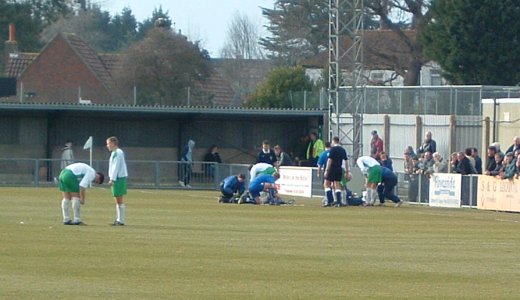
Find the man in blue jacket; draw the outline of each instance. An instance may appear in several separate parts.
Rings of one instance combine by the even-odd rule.
[[[239,174],[237,175],[233,175],[226,178],[220,183],[220,188],[222,195],[219,200],[220,203],[230,203],[234,202],[233,197],[236,193],[238,197],[239,196],[244,193],[245,188],[244,186],[245,174]]]

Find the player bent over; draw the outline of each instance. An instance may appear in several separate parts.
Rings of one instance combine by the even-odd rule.
[[[253,199],[253,204],[261,204],[260,197],[260,192],[271,192],[271,196],[276,197],[278,195],[273,195],[272,191],[276,190],[275,182],[280,177],[278,173],[275,173],[271,175],[267,174],[263,174],[258,176],[251,182],[250,181],[249,190],[250,195]],[[241,204],[241,202],[238,203]]]
[[[366,176],[366,180],[367,198],[366,205],[370,206],[374,205],[376,199],[377,191],[377,187],[381,179],[381,170],[379,162],[370,156],[363,156],[358,158],[356,162],[362,173]]]
[[[385,167],[381,167],[381,184],[377,190],[379,198],[381,204],[384,204],[385,198],[389,199],[395,203],[395,207],[400,207],[403,202],[394,192],[394,187],[397,185],[398,181],[396,174],[391,170]]]
[[[104,180],[104,174],[97,172],[91,167],[84,163],[75,163],[65,167],[61,172],[59,176],[59,188],[63,193],[63,197],[61,205],[63,217],[63,225],[86,225],[82,222],[80,208],[85,202],[86,189],[90,187],[91,183],[102,184]],[[72,203],[72,207],[74,216],[73,220],[71,220],[69,212]]]
[[[220,190],[222,195],[219,199],[219,203],[235,203],[234,197],[235,193],[238,193],[238,196],[242,195],[245,189],[244,185],[245,175],[243,174],[236,175],[232,175],[224,179],[220,184]]]

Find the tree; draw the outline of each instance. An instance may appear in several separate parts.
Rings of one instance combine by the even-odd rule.
[[[431,0],[367,0],[365,5],[369,13],[378,17],[382,28],[391,30],[398,34],[399,38],[405,43],[411,55],[406,63],[395,66],[395,72],[404,78],[404,85],[411,86],[419,84],[419,77],[422,67],[427,61],[423,53],[423,48],[420,42],[417,38],[421,33],[425,25],[431,21],[431,14],[429,10]],[[416,31],[416,35],[408,35],[403,31],[407,29]],[[368,51],[372,51],[376,55],[380,54],[383,59],[385,58],[384,53],[378,53],[377,49],[368,49]]]
[[[123,91],[132,91],[135,85],[138,92],[138,104],[181,105],[186,97],[188,88],[196,92],[197,85],[203,82],[210,75],[211,67],[208,52],[200,48],[198,43],[189,42],[185,36],[173,32],[166,28],[160,27],[149,31],[144,40],[134,43],[125,53],[122,68],[116,76],[118,84]],[[122,96],[129,97],[128,93]]]
[[[171,19],[168,14],[168,11],[164,12],[161,5],[159,8],[154,8],[151,18],[146,19],[138,25],[138,35],[137,39],[142,40],[147,34],[151,30],[155,27],[156,21],[161,20],[162,25],[161,26],[170,30],[172,29],[172,25],[173,23]]]
[[[279,67],[272,70],[266,77],[265,81],[259,85],[257,89],[250,98],[247,103],[248,107],[284,108],[290,108],[294,106],[290,100],[289,93],[292,91],[309,91],[313,89],[313,84],[307,75],[306,75],[303,67]]]
[[[328,0],[277,0],[273,9],[263,8],[263,13],[270,21],[268,29],[271,33],[270,37],[261,38],[261,45],[271,52],[270,57],[278,59],[285,64],[294,65],[309,57],[313,56],[328,49]],[[428,11],[431,0],[365,0],[364,29],[380,29],[391,30],[397,33],[400,39],[406,44],[411,55],[406,63],[397,64],[381,50],[369,48],[364,49],[388,62],[387,65],[395,65],[394,70],[397,74],[403,77],[405,85],[418,85],[420,71],[426,60],[423,54],[421,45],[414,35],[407,35],[403,30],[414,30],[419,34],[423,27],[431,19]],[[350,20],[353,12],[343,11],[343,15],[339,18],[343,20]]]
[[[60,32],[74,33],[81,37],[87,44],[98,51],[107,51],[111,50],[110,46],[113,42],[110,37],[109,32],[109,27],[111,19],[109,12],[100,10],[102,9],[98,6],[94,5],[86,10],[81,10],[74,14],[70,14],[59,19],[44,30],[41,35],[41,38],[44,43],[48,43],[54,36]]]
[[[228,27],[226,41],[221,53],[224,58],[254,59],[263,58],[263,53],[258,43],[259,41],[259,36],[257,28],[255,25],[247,15],[235,12],[231,22]]]
[[[269,57],[277,60],[284,65],[296,65],[305,59],[316,55],[328,49],[329,11],[329,0],[276,0],[273,9],[262,8],[262,13],[269,21],[267,28],[271,35],[260,39],[260,43],[266,50],[270,52]],[[376,24],[371,19],[369,15],[366,15],[364,20],[365,24],[365,28],[373,28]],[[342,19],[348,19],[352,12],[342,11],[345,15]]]
[[[520,81],[520,40],[517,35],[520,30],[520,2],[511,0],[496,1],[490,0],[475,1],[449,0],[438,0],[433,3],[431,10],[434,21],[427,25],[421,37],[423,42],[426,55],[433,60],[439,63],[443,70],[445,78],[455,84],[510,85],[517,85]]]
[[[221,51],[221,58],[219,66],[222,74],[230,83],[235,93],[234,105],[242,105],[243,101],[252,93],[258,84],[258,77],[265,75],[266,68],[270,68],[269,62],[263,60],[263,54],[259,44],[259,35],[256,26],[247,15],[236,12],[231,22],[228,26],[226,41],[224,46]]]
[[[81,9],[74,13],[69,14],[59,19],[44,30],[42,34],[42,40],[45,44],[59,32],[65,32],[74,33],[81,37],[90,46],[98,51],[113,52],[118,51],[136,41],[138,37],[138,31],[137,33],[138,24],[130,8],[123,8],[121,14],[116,14],[113,18],[108,11],[103,11],[99,6],[92,4],[85,9]]]

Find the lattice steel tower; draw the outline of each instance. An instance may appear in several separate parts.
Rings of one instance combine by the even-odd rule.
[[[361,124],[363,96],[362,80],[364,60],[363,53],[364,40],[363,33],[363,12],[364,8],[363,0],[329,0],[329,76],[328,80],[329,122],[329,141],[334,134],[339,137],[343,145],[352,147],[349,152],[355,159],[359,156],[362,145],[361,140]],[[341,124],[354,124],[349,129]]]

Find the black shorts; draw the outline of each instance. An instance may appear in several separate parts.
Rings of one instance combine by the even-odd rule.
[[[337,181],[337,182],[341,181],[343,174],[342,169],[340,168],[335,168],[328,170],[328,171],[327,175],[325,179],[332,182],[333,181]]]

